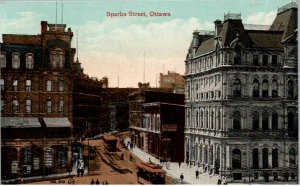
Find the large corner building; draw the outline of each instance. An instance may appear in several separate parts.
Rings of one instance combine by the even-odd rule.
[[[185,60],[186,98],[185,154],[185,159],[187,163],[201,166],[206,173],[223,175],[230,181],[239,182],[264,180],[297,180],[298,170],[298,103],[297,86],[298,82],[297,71],[297,44],[298,40],[297,25],[297,3],[291,3],[279,9],[276,17],[271,26],[253,25],[242,24],[241,14],[226,14],[223,21],[215,20],[215,31],[209,32],[195,31]]]

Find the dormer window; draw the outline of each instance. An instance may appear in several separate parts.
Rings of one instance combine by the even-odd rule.
[[[26,53],[26,69],[33,69],[34,65],[34,58],[32,53],[28,53],[27,55]]]
[[[12,55],[12,68],[17,69],[21,68],[20,67],[20,54],[16,52],[15,51]]]
[[[0,68],[5,68],[6,66],[6,57],[5,53],[0,53]]]
[[[54,50],[51,50],[51,54],[50,58],[51,60],[51,64],[52,68],[61,68],[61,70],[64,66],[65,59],[64,55],[64,51],[63,50],[59,48],[55,48]]]

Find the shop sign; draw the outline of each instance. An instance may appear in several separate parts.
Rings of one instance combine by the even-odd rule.
[[[175,124],[162,124],[162,130],[163,132],[168,131],[177,131],[177,125]]]
[[[47,148],[45,154],[45,163],[46,167],[52,167],[53,161],[52,149],[51,148]]]
[[[33,158],[33,169],[35,170],[39,170],[40,166],[40,159],[38,158]]]
[[[18,161],[12,161],[11,166],[11,172],[12,174],[17,173],[18,169]]]

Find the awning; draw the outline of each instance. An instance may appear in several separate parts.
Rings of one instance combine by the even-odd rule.
[[[41,127],[41,125],[38,119],[39,118],[23,117],[1,117],[1,128],[26,128]]]
[[[43,118],[46,125],[46,127],[71,127],[71,123],[69,121],[67,117],[62,117],[64,118]]]

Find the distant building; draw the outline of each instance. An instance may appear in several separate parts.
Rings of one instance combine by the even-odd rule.
[[[135,103],[132,99],[130,103],[130,133],[132,142],[136,144],[138,147],[160,159],[163,159],[167,161],[178,162],[182,162],[184,157],[184,129],[183,131],[184,123],[184,95],[164,92],[160,92],[156,90],[152,91],[148,90],[139,95]]]
[[[186,115],[185,138],[185,161],[192,165],[200,164],[205,172],[226,176],[228,181],[237,182],[248,182],[266,180],[298,180],[298,95],[297,86],[298,82],[297,67],[297,43],[298,39],[297,24],[297,3],[291,3],[279,9],[276,17],[269,29],[256,29],[261,27],[246,27],[242,22],[240,14],[226,14],[223,21],[215,20],[215,34],[203,34],[199,31],[195,31],[185,62],[186,68],[185,76],[186,82]]]
[[[160,88],[172,88],[174,93],[180,93],[184,94],[185,81],[183,76],[178,73],[174,72],[172,72],[168,71],[168,74],[164,74],[160,73],[160,77],[159,84]]]

